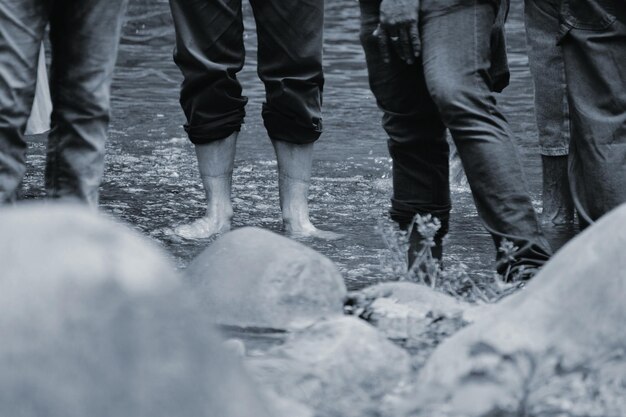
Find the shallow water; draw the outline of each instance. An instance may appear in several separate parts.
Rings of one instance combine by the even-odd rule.
[[[204,214],[203,193],[198,176],[193,149],[182,128],[184,118],[178,103],[180,73],[171,59],[174,36],[168,4],[166,0],[131,0],[122,40],[113,90],[113,110],[107,154],[107,166],[101,196],[102,209],[122,219],[159,242],[171,253],[181,269],[209,242],[190,242],[172,238],[163,230],[190,221]],[[380,126],[380,115],[368,87],[363,54],[358,41],[358,3],[353,0],[328,0],[327,5],[325,63],[327,81],[325,91],[325,132],[317,146],[310,200],[312,218],[319,227],[344,233],[347,238],[334,242],[305,241],[331,258],[340,268],[350,288],[358,288],[390,277],[390,266],[384,262],[387,251],[375,229],[387,209],[390,192],[390,161],[387,154],[385,134]],[[246,123],[239,140],[234,181],[234,227],[257,226],[280,232],[281,226],[278,204],[276,165],[272,148],[259,118],[264,89],[256,76],[255,33],[249,5],[244,2],[247,63],[240,77],[249,101]],[[533,113],[532,90],[525,47],[520,4],[515,4],[508,24],[509,54],[513,82],[499,100],[516,133],[533,200],[538,203],[541,182],[539,160]],[[480,225],[468,188],[458,187],[453,190],[454,202],[446,262],[464,261],[473,273],[491,274],[495,253],[490,237]],[[43,196],[42,179],[45,146],[44,137],[33,138],[25,187],[26,199]]]

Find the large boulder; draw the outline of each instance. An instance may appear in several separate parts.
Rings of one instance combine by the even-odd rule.
[[[408,401],[395,403],[412,415],[431,415],[444,409],[451,415],[474,416],[542,415],[550,411],[554,415],[584,415],[591,416],[626,415],[626,333],[623,329],[626,318],[626,227],[626,204],[606,216],[564,247],[522,291],[505,299],[476,321],[443,343],[433,354],[420,373],[416,391]]]
[[[33,290],[29,285],[37,285],[39,293],[45,291],[51,286],[56,287],[62,282],[69,286],[75,283],[90,281],[95,285],[115,281],[130,292],[144,292],[179,285],[180,279],[174,272],[167,255],[136,233],[116,222],[106,220],[81,206],[69,204],[47,204],[25,203],[12,208],[0,209],[0,281],[4,286],[15,285],[27,291]]]
[[[346,288],[342,278],[335,265],[326,257],[300,243],[259,228],[242,228],[222,236],[197,257],[186,270],[186,274],[195,291],[206,306],[207,312],[217,323],[231,326],[283,329],[301,328],[323,318],[342,314],[343,301],[346,294]]]
[[[209,320],[200,310],[161,251],[132,231],[78,207],[59,205],[27,205],[0,211],[0,415],[26,417],[100,417],[123,416],[148,417],[252,417],[273,415],[234,355],[224,349]]]
[[[405,351],[388,340],[373,327],[361,320],[351,317],[340,317],[321,322],[290,335],[285,343],[272,349],[265,356],[249,358],[248,368],[263,386],[274,391],[276,395],[307,406],[314,411],[316,417],[358,417],[377,416],[382,399],[409,382],[411,374],[410,356]]]

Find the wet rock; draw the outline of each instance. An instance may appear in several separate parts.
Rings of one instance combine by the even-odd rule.
[[[290,335],[285,344],[272,349],[263,357],[249,359],[248,367],[262,385],[274,391],[276,395],[305,405],[314,410],[317,417],[363,417],[376,415],[382,398],[409,380],[411,369],[409,354],[388,340],[373,327],[361,320],[351,317],[341,317],[321,322]]]
[[[172,266],[161,251],[132,231],[76,206],[49,205],[24,205],[0,211],[0,397],[0,415],[27,417],[100,417],[123,416],[148,417],[251,417],[271,415],[263,399],[234,356],[224,350],[209,321],[181,284]]]
[[[445,409],[448,415],[476,416],[499,415],[539,415],[549,409],[553,415],[626,415],[626,373],[613,373],[613,369],[626,369],[626,333],[622,330],[626,319],[626,258],[623,254],[626,243],[626,204],[603,218],[564,247],[523,290],[503,300],[487,314],[443,343],[433,354],[419,375],[416,390],[407,402],[396,401],[394,415],[404,415],[397,411],[402,408],[412,416],[431,415]]]
[[[346,294],[345,284],[335,265],[328,258],[301,244],[268,231],[256,228],[242,228],[222,236],[197,257],[187,268],[186,273],[196,292],[203,301],[209,314],[219,324],[247,327],[257,327],[283,329],[303,327],[323,318],[342,314],[343,301]]]
[[[473,317],[469,312],[477,307],[461,301],[423,285],[407,282],[389,282],[376,285],[348,294],[347,308],[350,313],[362,317],[374,325],[386,336],[393,339],[420,339],[436,327],[440,327],[453,323],[452,328],[457,329],[467,321],[464,316]]]

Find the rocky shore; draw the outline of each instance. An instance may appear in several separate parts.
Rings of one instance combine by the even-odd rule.
[[[265,230],[251,228],[237,229],[213,242],[181,274],[158,245],[121,224],[75,206],[31,203],[0,210],[0,415],[26,417],[121,416],[258,417],[577,416],[620,417],[626,414],[626,258],[622,255],[626,242],[626,206],[619,208],[571,241],[522,289],[494,304],[469,303],[411,282],[386,282],[348,294],[341,274],[327,257],[301,244]],[[250,349],[245,338],[225,339],[217,329],[221,326],[280,333],[280,341],[262,351]]]

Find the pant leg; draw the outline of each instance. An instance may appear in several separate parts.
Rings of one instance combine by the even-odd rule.
[[[393,194],[391,200],[390,217],[405,230],[411,223],[416,214],[430,214],[441,220],[441,227],[437,233],[432,254],[441,259],[442,249],[441,243],[449,228],[449,215],[451,207],[449,184],[449,149],[445,134],[445,129],[437,109],[427,91],[420,61],[408,66],[394,54],[390,55],[391,62],[385,63],[376,37],[372,34],[379,23],[380,0],[362,0],[360,4],[361,14],[361,42],[365,52],[370,86],[379,107],[383,111],[382,124],[388,136],[388,147],[392,162]],[[422,239],[418,232],[414,230],[411,238],[413,246],[418,247]]]
[[[266,101],[263,106],[263,119],[270,138],[297,144],[311,143],[317,140],[322,132],[322,115],[321,111],[324,80],[322,65],[324,6],[324,0],[251,0],[257,26],[258,40],[258,73],[266,88]]]
[[[181,88],[180,102],[187,119],[185,128],[191,141],[197,145],[221,139],[239,131],[244,120],[247,98],[242,95],[242,88],[235,75],[243,68],[245,57],[243,38],[242,0],[170,0],[170,4],[176,32],[176,45],[174,53],[174,60],[183,74],[184,78]]]
[[[99,186],[103,177],[105,145],[110,114],[110,89],[116,58],[123,16],[127,0],[64,0],[55,2],[50,14],[50,35],[52,58],[50,84],[53,107],[47,154],[46,177],[46,188],[49,198],[76,198],[95,206],[98,201]]]
[[[565,0],[564,5],[564,22],[569,26],[562,41],[565,63],[568,97],[570,105],[571,124],[570,180],[573,198],[582,223],[591,223],[626,200],[626,8],[621,0]]]
[[[530,198],[509,125],[497,106],[495,96],[491,91],[491,82],[488,71],[491,63],[489,38],[495,15],[495,8],[490,0],[422,0],[421,12],[422,56],[427,87],[439,111],[457,146],[480,217],[488,231],[492,234],[497,247],[504,238],[511,241],[519,248],[515,253],[516,263],[531,265],[542,265],[548,258],[551,250],[540,229]],[[500,255],[499,270],[506,268],[507,261]]]
[[[525,0],[525,22],[529,61],[534,88],[535,113],[541,154],[547,156],[563,156],[568,155],[569,147],[569,121],[567,97],[565,86],[565,73],[562,49],[556,44],[559,31],[559,18],[560,0]]]
[[[0,5],[0,204],[14,199],[25,172],[25,157],[27,145],[24,139],[24,133],[34,98],[37,75],[37,61],[40,45],[48,19],[49,7],[48,2],[43,0],[1,0]]]

